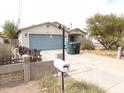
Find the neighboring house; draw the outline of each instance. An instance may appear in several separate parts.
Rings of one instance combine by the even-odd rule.
[[[85,37],[87,33],[83,31],[78,28],[73,29],[68,31],[69,37],[68,36],[69,41],[72,41],[81,42],[82,37]]]
[[[20,29],[18,32],[19,45],[27,47],[33,49],[51,50],[52,49],[61,49],[62,47],[62,32],[63,30],[58,28],[58,26],[61,24],[57,22],[45,22],[47,23],[43,23],[41,24],[35,25],[28,27]],[[84,35],[84,32],[80,32],[82,31],[78,29],[68,30],[68,28],[67,27],[63,25],[65,28],[65,42],[69,41],[70,35],[72,36],[73,34],[77,40],[78,35],[80,36]],[[76,32],[75,35],[74,32],[75,32]],[[79,34],[76,34],[77,32]],[[73,33],[71,33],[72,31]]]

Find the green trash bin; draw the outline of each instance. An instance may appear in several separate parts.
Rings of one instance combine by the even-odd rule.
[[[68,42],[67,45],[67,49],[66,50],[68,54],[79,54],[80,52],[80,43],[76,42]]]
[[[78,43],[76,43],[75,54],[79,54],[80,52],[80,43],[76,42]]]
[[[75,50],[76,46],[74,43],[75,42],[72,42],[68,43],[68,54],[75,54]]]

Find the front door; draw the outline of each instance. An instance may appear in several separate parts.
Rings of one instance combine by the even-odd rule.
[[[75,36],[74,35],[70,35],[70,41],[74,42],[75,40]]]

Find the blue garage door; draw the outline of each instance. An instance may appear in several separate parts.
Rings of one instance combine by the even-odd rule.
[[[33,49],[37,49],[48,50],[57,49],[61,49],[62,47],[62,36],[60,35],[36,35],[32,34],[30,35],[29,36],[29,40],[30,48]]]

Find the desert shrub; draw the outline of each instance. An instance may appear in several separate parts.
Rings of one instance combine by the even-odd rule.
[[[73,81],[69,82],[66,86],[66,92],[69,93],[105,93],[105,91],[98,87],[92,84],[90,84],[84,81],[78,82],[80,81]]]
[[[83,50],[87,49],[88,50],[94,50],[95,48],[92,41],[90,39],[83,37],[81,41],[81,49]]]
[[[9,57],[12,56],[12,52],[10,47],[9,46],[4,44],[0,44],[0,60],[5,59],[11,58]]]
[[[51,74],[49,74],[45,75],[41,80],[40,85],[40,93],[45,92],[43,91],[47,91],[44,93],[60,93],[60,90],[62,89],[58,89],[57,86],[57,78],[55,77]]]
[[[105,91],[99,87],[92,84],[88,83],[84,81],[82,81],[80,82],[73,79],[69,77],[70,78],[65,78],[65,93],[105,93]],[[48,74],[46,75],[41,79],[40,84],[40,93],[61,93],[61,89],[62,91],[61,87],[59,87],[57,86],[58,82],[57,84],[58,81],[56,76],[55,78],[52,74]]]

